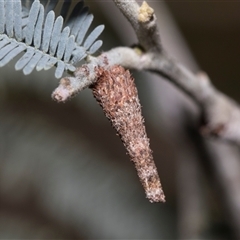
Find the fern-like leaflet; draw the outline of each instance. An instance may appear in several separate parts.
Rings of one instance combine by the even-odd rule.
[[[97,39],[105,27],[102,25],[97,27],[84,39],[93,19],[93,15],[88,13],[88,8],[84,6],[84,1],[78,1],[70,15],[69,10],[72,0],[64,0],[60,11],[60,15],[56,19],[54,10],[58,2],[55,0],[43,0],[41,4],[39,0],[34,0],[29,11],[26,5],[26,1],[22,0],[0,0],[0,67],[4,66],[20,53],[25,52],[23,56],[18,60],[15,66],[16,70],[23,70],[24,74],[30,74],[36,68],[37,71],[50,69],[51,67],[56,66],[55,77],[60,78],[64,71],[74,72],[76,64],[88,55],[94,54],[102,45],[102,41]],[[68,17],[68,22],[63,20]]]

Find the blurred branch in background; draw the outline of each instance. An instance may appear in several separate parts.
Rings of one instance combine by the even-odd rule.
[[[167,197],[167,204],[152,205],[145,200],[133,169],[124,153],[123,148],[88,91],[82,92],[78,97],[64,105],[54,103],[49,99],[50,91],[56,83],[48,77],[51,73],[33,74],[27,77],[12,72],[13,67],[9,65],[2,71],[0,85],[0,159],[1,163],[0,188],[0,238],[71,238],[146,239],[207,238],[230,239],[234,233],[239,240],[239,176],[239,152],[235,147],[222,143],[204,139],[198,133],[199,110],[192,102],[173,86],[152,74],[143,74],[135,73],[141,101],[154,154]],[[162,42],[166,51],[196,73],[198,69],[166,7],[162,2],[149,2],[156,14]],[[112,2],[89,2],[93,12],[99,14],[98,18],[104,18],[107,24],[104,45],[105,50],[120,45],[136,43],[136,38],[131,28]],[[177,234],[176,221],[179,229]]]

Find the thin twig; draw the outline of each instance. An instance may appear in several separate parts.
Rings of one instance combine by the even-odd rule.
[[[152,52],[161,52],[161,45],[159,40],[160,40],[156,22],[156,17],[154,13],[154,10],[144,1],[140,7],[136,1],[130,1],[114,0],[115,3],[131,24],[137,36],[139,43],[139,44],[145,51]]]
[[[139,53],[138,49],[133,49],[126,47],[118,47],[104,53],[97,58],[90,57],[88,65],[86,64],[77,69],[73,77],[68,77],[61,79],[59,87],[53,92],[53,98],[59,101],[65,101],[92,84],[97,80],[95,69],[98,65],[107,68],[116,64],[120,65],[126,68],[141,70],[147,70],[152,71],[168,79],[189,96],[199,105],[204,115],[205,124],[202,128],[202,132],[206,135],[212,135],[224,140],[232,141],[237,144],[240,144],[240,110],[239,106],[236,102],[214,88],[206,74],[201,74],[195,75],[179,63],[173,60],[164,54],[150,53]]]

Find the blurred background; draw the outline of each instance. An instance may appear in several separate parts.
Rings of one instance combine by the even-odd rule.
[[[166,196],[167,203],[150,204],[146,198],[134,168],[127,156],[120,140],[94,99],[89,89],[82,91],[78,96],[63,104],[54,102],[51,98],[51,93],[58,84],[58,80],[54,78],[54,70],[50,71],[35,72],[28,76],[14,70],[14,61],[0,70],[0,234],[0,239],[240,239],[240,156],[238,147],[213,139],[204,139],[199,134],[199,113],[197,107],[182,93],[164,79],[154,74],[132,71],[138,88],[147,130],[155,160]],[[149,5],[154,8],[158,21],[162,44],[171,55],[196,73],[201,70],[207,72],[216,87],[236,100],[240,101],[238,92],[240,85],[240,47],[240,1],[204,1],[148,1]],[[105,30],[101,37],[104,42],[102,52],[121,45],[131,45],[138,42],[131,27],[112,1],[90,1],[86,1],[95,17],[93,25],[105,24]]]

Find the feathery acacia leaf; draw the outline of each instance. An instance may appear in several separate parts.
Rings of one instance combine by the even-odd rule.
[[[15,70],[23,70],[24,74],[30,74],[35,68],[37,71],[50,69],[51,67],[56,66],[55,77],[60,78],[65,70],[73,72],[77,63],[90,54],[94,54],[102,45],[102,41],[97,39],[104,29],[103,24],[97,27],[86,37],[89,28],[93,20],[93,15],[88,13],[88,8],[84,6],[84,2],[79,0],[72,12],[68,13],[73,0],[64,0],[60,8],[60,13],[62,16],[55,17],[55,10],[58,2],[54,0],[34,0],[31,6],[28,6],[29,2],[22,0],[0,0],[0,67],[5,65],[21,53],[25,52],[23,56],[18,60],[15,66]],[[68,16],[68,21],[63,20]]]

